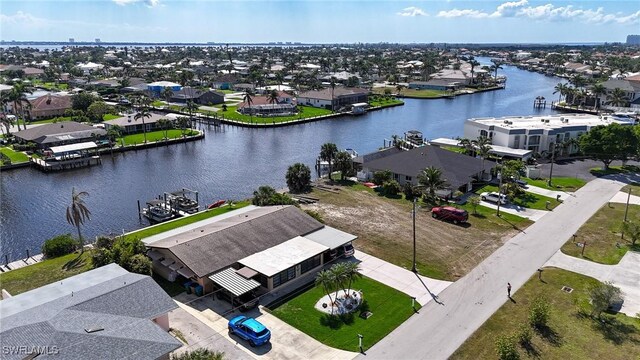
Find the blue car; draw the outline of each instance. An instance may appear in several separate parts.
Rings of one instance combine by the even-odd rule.
[[[229,320],[228,327],[230,334],[234,334],[245,340],[247,340],[252,347],[262,345],[269,342],[271,335],[270,331],[262,324],[254,319],[241,315]]]

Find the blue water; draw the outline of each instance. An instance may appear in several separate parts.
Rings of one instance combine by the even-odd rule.
[[[552,92],[559,79],[506,66],[499,73],[508,77],[506,90],[461,96],[454,99],[420,100],[406,99],[406,105],[369,113],[360,117],[347,117],[286,127],[267,129],[250,129],[226,126],[222,132],[204,128],[206,139],[194,142],[103,157],[102,166],[48,174],[30,168],[2,172],[0,184],[0,260],[7,254],[12,259],[23,258],[27,249],[36,254],[44,240],[58,234],[76,231],[65,221],[65,210],[70,201],[72,186],[91,195],[85,200],[93,216],[83,228],[83,234],[91,238],[99,235],[133,230],[145,225],[138,220],[136,199],[143,202],[167,191],[173,191],[185,187],[199,191],[201,203],[210,203],[219,199],[240,199],[249,197],[258,186],[267,184],[279,189],[285,186],[284,175],[288,166],[296,162],[307,163],[312,169],[322,143],[333,142],[340,148],[352,148],[361,154],[376,150],[383,145],[383,139],[414,129],[422,131],[426,138],[462,136],[464,120],[474,117],[544,114],[552,110],[533,110],[533,99],[540,94],[550,100],[556,97]]]

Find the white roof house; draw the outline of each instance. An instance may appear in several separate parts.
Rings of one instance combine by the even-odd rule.
[[[298,236],[285,242],[239,260],[238,262],[243,265],[269,277],[287,269],[325,251],[328,247],[301,236]]]

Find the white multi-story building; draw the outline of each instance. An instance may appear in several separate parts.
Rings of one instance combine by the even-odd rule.
[[[514,149],[521,149],[530,150],[536,153],[549,153],[556,144],[564,144],[561,150],[563,154],[567,155],[577,152],[577,146],[568,140],[577,139],[581,135],[589,131],[592,127],[617,123],[624,125],[634,125],[634,119],[611,116],[605,116],[585,114],[563,114],[559,115],[531,116],[521,116],[494,118],[476,118],[468,119],[464,125],[464,137],[472,140],[484,135],[491,139],[493,145],[508,147]]]

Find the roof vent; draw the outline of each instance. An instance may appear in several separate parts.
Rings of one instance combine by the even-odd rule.
[[[92,333],[102,331],[104,330],[104,328],[98,326],[94,327],[86,328],[84,329],[86,333]]]

